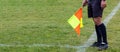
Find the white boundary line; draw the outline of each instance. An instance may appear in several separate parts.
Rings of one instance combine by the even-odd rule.
[[[48,44],[26,44],[28,45],[24,44],[26,45],[20,44],[0,44],[0,47],[58,47],[71,48],[75,48],[76,49],[81,47],[82,48],[84,46],[75,46],[64,44],[66,45],[54,45],[50,44],[52,45]]]
[[[85,50],[88,46],[89,48],[91,44],[92,46],[92,43],[96,41],[96,35],[95,31],[94,31],[90,38],[86,41],[88,42],[85,42],[83,46],[85,48],[80,50],[78,48],[77,52],[82,52],[80,51],[85,52]],[[111,18],[112,20],[112,18],[120,8],[120,1],[118,4],[112,11],[105,19],[103,22],[106,26],[107,26],[107,25],[110,20]]]
[[[0,44],[0,47],[59,47],[72,48],[78,48],[78,46],[66,45],[54,45],[42,44],[29,44],[25,45],[21,44],[15,44],[17,45],[13,44]]]

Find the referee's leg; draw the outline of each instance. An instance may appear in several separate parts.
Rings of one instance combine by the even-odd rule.
[[[93,20],[95,24],[100,31],[101,36],[102,40],[102,42],[105,42],[103,43],[108,44],[107,41],[107,37],[106,28],[104,24],[102,22],[102,18],[103,10],[105,10],[101,8],[101,1],[99,0],[97,0],[93,2],[92,6],[93,16]],[[100,38],[99,36],[98,38]]]
[[[100,32],[101,36],[97,38],[99,38],[103,40],[101,41],[105,44],[100,43],[102,44],[98,47],[100,49],[98,50],[107,49],[108,48],[107,35],[106,31],[106,27],[102,22],[102,17],[97,17],[93,18],[93,20],[95,24],[95,26],[96,24],[98,29],[99,27],[99,29],[101,33]]]

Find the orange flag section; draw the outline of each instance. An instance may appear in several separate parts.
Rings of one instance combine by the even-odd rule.
[[[82,6],[75,14],[75,15],[80,21],[80,28],[83,27],[82,18]]]
[[[80,8],[69,20],[68,18],[68,23],[72,26],[78,35],[80,35],[80,28],[83,27],[82,18],[82,8]]]
[[[80,25],[79,25],[74,29],[79,36],[80,34]]]
[[[80,8],[75,14],[76,17],[80,20],[82,17],[82,8]]]

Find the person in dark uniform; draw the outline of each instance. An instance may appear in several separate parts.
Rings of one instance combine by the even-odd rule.
[[[98,50],[103,50],[108,48],[107,35],[106,31],[106,27],[102,22],[102,15],[103,11],[106,6],[106,1],[104,0],[83,0],[83,4],[82,2],[83,7],[87,5],[88,5],[88,18],[92,18],[94,22],[95,26],[95,28],[97,36],[97,42],[94,42],[92,46],[97,47],[98,47]]]

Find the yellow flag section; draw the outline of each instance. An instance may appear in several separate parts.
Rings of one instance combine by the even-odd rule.
[[[80,35],[80,28],[83,27],[82,18],[82,6],[69,20],[68,18],[68,23],[72,26],[78,35]]]

